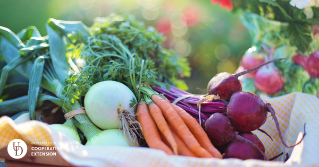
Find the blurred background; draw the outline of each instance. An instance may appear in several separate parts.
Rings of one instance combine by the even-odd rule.
[[[226,71],[232,73],[238,68],[239,62],[244,53],[251,45],[251,39],[249,33],[239,20],[237,14],[223,9],[218,5],[212,5],[210,0],[67,0],[69,1],[61,0],[0,0],[0,25],[8,28],[17,33],[24,28],[32,25],[37,27],[42,35],[46,35],[45,24],[49,18],[72,21],[83,21],[87,26],[91,26],[95,17],[104,17],[112,13],[125,14],[129,14],[133,15],[148,26],[153,26],[167,38],[164,44],[166,48],[172,49],[179,55],[187,58],[192,69],[191,78],[184,78],[189,88],[188,92],[197,93],[206,93],[206,87],[209,80],[217,73]]]

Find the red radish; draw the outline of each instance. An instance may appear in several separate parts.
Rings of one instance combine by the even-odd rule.
[[[159,19],[156,23],[156,27],[157,31],[165,35],[169,34],[171,31],[171,27],[170,20],[167,18],[163,18]]]
[[[231,142],[227,147],[227,148],[223,157],[224,158],[236,158],[244,160],[250,159],[254,159],[265,160],[265,158],[264,154],[261,154],[260,150],[257,148],[245,142]]]
[[[237,92],[233,94],[227,107],[227,115],[229,119],[236,131],[241,132],[249,132],[257,129],[264,124],[267,118],[267,113],[270,112],[273,118],[282,143],[285,147],[291,148],[299,144],[303,139],[303,138],[296,144],[291,146],[288,146],[283,139],[282,134],[280,130],[278,121],[274,111],[270,104],[268,103],[265,104],[257,95],[249,92]],[[304,125],[304,133],[303,137],[305,136],[306,134]]]
[[[270,63],[282,60],[284,59],[278,59],[276,60],[272,60],[255,67],[236,74],[231,74],[226,72],[220,73],[213,77],[209,82],[207,88],[208,94],[210,94],[219,95],[221,99],[227,100],[231,97],[233,93],[241,91],[242,89],[240,82],[238,79],[238,77],[245,74],[255,70],[261,67]]]
[[[246,52],[241,61],[241,66],[246,70],[252,68],[261,64],[265,62],[265,54],[261,52]],[[256,70],[246,74],[244,75],[248,78],[254,78],[255,74],[256,74],[257,70]]]
[[[274,94],[278,92],[283,88],[284,84],[284,82],[278,71],[275,68],[273,64],[269,64],[269,65],[261,67],[257,72],[255,76],[254,82],[257,89],[262,92],[266,93],[270,95]]]
[[[255,145],[250,141],[237,134],[234,129],[231,123],[227,117],[220,113],[214,113],[213,115],[209,117],[205,123],[205,130],[209,138],[214,146],[221,148],[227,144],[233,141],[239,142],[246,143],[247,147],[251,147],[249,148],[255,151],[254,158],[257,154],[259,158],[261,154],[264,160],[265,156],[263,152]],[[227,150],[227,148],[225,152],[226,154]]]
[[[250,132],[242,132],[237,135],[239,135],[243,137],[248,140],[249,140],[253,143],[262,151],[263,151],[264,154],[265,152],[265,148],[263,144],[260,140],[254,133]]]
[[[308,57],[300,55],[300,54],[294,56],[293,59],[292,59],[295,64],[299,64],[299,65],[303,66],[303,68],[307,71],[310,76],[310,77],[315,78],[319,78],[319,65],[318,67],[319,61],[319,51],[316,51]]]

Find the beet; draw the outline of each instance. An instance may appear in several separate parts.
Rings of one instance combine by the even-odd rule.
[[[255,154],[253,155],[258,155],[259,158],[262,154],[265,160],[265,156],[263,152],[254,144],[250,141],[241,136],[238,135],[235,131],[231,123],[227,117],[220,113],[215,113],[209,117],[205,123],[205,130],[210,140],[214,146],[218,148],[223,149],[223,145],[224,146],[234,141],[238,142],[247,143],[245,144],[252,148],[249,148],[254,150],[254,152],[259,152]],[[225,153],[227,152],[228,146],[226,147]]]
[[[232,95],[232,96],[228,105],[227,109],[227,113],[228,117],[232,124],[235,128],[236,131],[241,132],[249,132],[257,129],[261,127],[265,122],[267,118],[267,109],[265,105],[261,99],[255,94],[248,92],[237,92]]]
[[[215,113],[212,115],[206,120],[205,125],[205,130],[209,138],[214,146],[219,146],[217,147],[223,146],[234,140],[236,135],[237,135],[231,123],[227,117],[220,113]]]
[[[210,80],[208,84],[207,89],[209,95],[213,94],[215,95],[219,95],[221,99],[227,100],[231,97],[233,93],[241,91],[242,89],[240,82],[238,79],[238,77],[245,74],[255,70],[261,67],[270,63],[282,60],[283,59],[277,59],[275,60],[269,61],[253,68],[252,68],[236,74],[231,74],[226,72],[220,73],[215,76]]]
[[[297,143],[291,146],[289,146],[284,142],[277,118],[273,109],[269,103],[265,103],[255,94],[248,92],[235,92],[232,96],[228,105],[227,110],[227,115],[231,123],[237,132],[249,132],[257,129],[264,124],[267,118],[267,113],[270,112],[273,118],[282,143],[287,147],[291,148],[299,144],[303,139],[306,134],[305,129],[305,124],[304,127],[304,134],[301,140]]]
[[[255,159],[264,160],[266,159],[264,155],[264,154],[261,153],[259,149],[253,146],[248,143],[244,142],[231,142],[227,147],[223,158],[236,158],[244,160],[251,159]]]
[[[239,135],[250,141],[256,145],[261,151],[263,151],[264,154],[265,152],[265,148],[263,144],[260,140],[254,133],[250,132],[242,132],[237,134]]]

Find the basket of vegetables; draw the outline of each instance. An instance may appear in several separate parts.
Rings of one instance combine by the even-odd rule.
[[[0,103],[1,111],[0,126],[0,157],[11,162],[12,158],[4,151],[11,140],[20,139],[33,146],[52,147],[60,147],[56,150],[58,163],[54,165],[96,166],[193,166],[217,164],[221,166],[238,165],[285,166],[302,159],[298,164],[307,165],[318,165],[316,158],[305,162],[304,157],[316,149],[316,145],[309,151],[302,148],[318,138],[314,132],[318,125],[316,121],[308,119],[319,115],[318,99],[302,94],[295,94],[277,99],[263,99],[254,93],[244,92],[238,77],[270,63],[283,61],[283,59],[272,60],[246,71],[235,74],[224,73],[218,74],[208,83],[206,95],[195,95],[174,87],[182,82],[177,76],[187,76],[190,70],[187,61],[162,47],[164,38],[152,28],[147,28],[140,22],[131,17],[114,15],[104,18],[97,18],[93,26],[88,28],[80,22],[70,22],[51,19],[46,24],[48,36],[42,37],[35,27],[30,27],[15,34],[5,27],[0,27],[0,54],[5,64],[1,71],[0,94],[3,95],[10,88],[9,81],[14,77],[11,73],[23,76],[27,90],[23,93],[7,99]],[[32,149],[28,149],[27,156],[17,161],[38,163],[48,165],[54,164],[54,159],[46,162],[44,157],[31,157]],[[309,98],[307,112],[301,112],[300,102]],[[289,107],[281,109],[282,99],[290,99]],[[281,162],[269,162],[281,156]],[[55,113],[61,113],[62,117],[57,117]],[[288,117],[281,117],[284,112]],[[284,164],[284,158],[289,160]],[[276,147],[281,149],[271,150]]]

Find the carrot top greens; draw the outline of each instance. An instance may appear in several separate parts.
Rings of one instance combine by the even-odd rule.
[[[161,82],[167,84],[171,84],[175,85],[174,82],[181,82],[175,77],[179,74],[186,76],[190,76],[190,69],[187,60],[176,55],[171,51],[164,49],[162,45],[165,38],[153,28],[146,28],[144,24],[135,20],[133,17],[116,15],[112,15],[106,18],[98,18],[90,30],[91,35],[85,43],[73,48],[73,58],[80,58],[85,60],[86,64],[80,72],[69,75],[67,80],[67,84],[64,89],[64,94],[67,100],[74,101],[85,95],[89,88],[95,83],[106,80],[112,80],[120,82],[128,86],[134,93],[139,102],[141,99],[141,95],[137,88],[142,84],[146,85],[153,86],[155,82]]]

